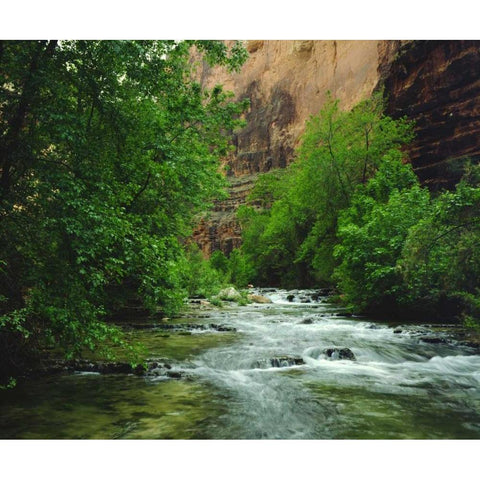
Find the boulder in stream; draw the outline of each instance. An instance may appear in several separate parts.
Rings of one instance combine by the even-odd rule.
[[[230,301],[236,301],[240,299],[241,299],[241,294],[233,287],[229,287],[227,288],[223,289],[217,294],[219,295],[215,296],[221,300]]]
[[[331,347],[323,350],[324,355],[328,358],[332,360],[356,360],[356,358],[352,351],[348,348],[344,347]]]
[[[254,294],[249,294],[248,297],[249,300],[255,303],[263,304],[272,303],[272,302],[269,298],[262,295]]]

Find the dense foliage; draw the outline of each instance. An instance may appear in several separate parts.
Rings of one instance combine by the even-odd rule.
[[[257,283],[290,286],[329,284],[337,288],[344,303],[356,311],[395,314],[434,319],[463,318],[468,325],[477,326],[480,313],[480,175],[479,168],[467,164],[465,175],[454,191],[447,191],[434,195],[421,186],[410,165],[404,160],[401,147],[413,137],[411,127],[403,120],[395,121],[383,115],[381,103],[375,96],[348,112],[340,112],[337,102],[329,102],[319,116],[310,120],[295,162],[283,172],[272,172],[260,177],[250,198],[253,205],[241,209],[238,214],[244,228],[242,252],[246,263],[256,266],[250,280]]]
[[[480,313],[480,299],[479,295],[480,261],[478,250],[480,243],[480,188],[478,167],[468,167],[466,174],[454,191],[446,191],[435,197],[425,188],[421,188],[409,165],[403,165],[394,161],[386,161],[377,174],[364,188],[359,188],[353,198],[351,207],[341,214],[338,231],[339,243],[334,252],[340,263],[335,272],[340,288],[348,302],[363,309],[399,312],[447,319],[461,315],[470,325],[474,325]]]
[[[217,86],[210,91],[204,90],[195,79],[191,48],[196,48],[198,58],[233,69],[238,68],[246,58],[246,52],[239,43],[229,50],[220,41],[1,41],[0,49],[0,378],[10,371],[19,370],[38,349],[56,346],[70,356],[109,340],[119,340],[116,330],[101,321],[124,307],[134,305],[151,310],[158,308],[167,313],[178,307],[187,289],[184,271],[185,258],[182,242],[189,233],[194,215],[207,207],[213,196],[218,196],[223,185],[218,159],[227,152],[229,135],[238,123],[237,117],[246,105],[232,102],[230,95]]]
[[[412,138],[412,127],[404,120],[395,121],[383,114],[381,96],[376,96],[361,103],[350,112],[340,110],[338,101],[330,99],[319,115],[310,119],[295,161],[283,172],[272,172],[261,177],[250,198],[255,206],[243,208],[239,213],[244,233],[243,253],[256,265],[256,276],[251,280],[257,283],[296,286],[330,282],[334,266],[333,249],[337,241],[336,235],[339,212],[350,205],[351,199],[357,185],[365,183],[376,171],[383,157],[399,152],[401,147]]]
[[[361,308],[382,308],[391,309],[403,300],[408,293],[402,280],[402,273],[397,266],[410,228],[417,224],[430,209],[430,198],[428,190],[420,188],[418,181],[410,166],[402,164],[396,157],[385,159],[376,175],[364,186],[359,186],[352,198],[351,206],[340,213],[338,224],[338,243],[335,248],[335,256],[339,263],[335,271],[335,276],[339,283],[340,290],[345,294],[345,299],[350,303]]]

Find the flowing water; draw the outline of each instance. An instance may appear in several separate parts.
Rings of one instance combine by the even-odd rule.
[[[174,369],[183,372],[183,378],[179,380],[151,376],[78,374],[53,376],[30,381],[13,390],[0,394],[0,438],[154,438],[277,439],[323,439],[480,438],[480,356],[476,350],[458,343],[449,333],[433,331],[427,327],[403,327],[401,332],[386,324],[343,315],[341,309],[328,303],[328,299],[312,297],[313,291],[294,291],[271,290],[258,292],[269,297],[273,303],[233,306],[199,315],[197,322],[221,324],[236,327],[236,332],[217,332],[207,329],[193,331],[191,335],[164,335],[155,330],[142,332],[152,356],[165,357],[167,352]],[[340,347],[349,349],[355,358],[342,358]]]

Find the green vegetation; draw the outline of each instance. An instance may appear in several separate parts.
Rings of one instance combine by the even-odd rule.
[[[382,104],[377,96],[360,104],[349,112],[340,112],[337,101],[330,101],[318,116],[310,120],[295,162],[283,172],[276,171],[261,176],[250,197],[252,206],[243,207],[238,214],[244,230],[242,252],[246,264],[256,266],[250,281],[259,284],[293,287],[324,284],[336,285],[343,302],[357,311],[435,319],[462,318],[468,326],[478,327],[480,312],[480,292],[478,282],[480,275],[480,169],[467,164],[464,177],[454,191],[445,191],[435,196],[419,185],[418,179],[402,154],[402,146],[412,139],[412,126],[402,119],[396,121],[382,114]]]
[[[293,287],[336,285],[344,302],[357,310],[462,317],[467,325],[477,326],[480,313],[480,248],[480,175],[478,167],[468,166],[456,190],[434,195],[422,188],[403,155],[403,148],[413,137],[413,127],[404,119],[394,120],[383,114],[381,95],[377,95],[346,112],[331,98],[320,113],[309,121],[294,163],[284,170],[261,175],[250,197],[250,204],[238,210],[243,230],[243,246],[228,255],[215,251],[208,262],[188,240],[196,217],[224,194],[225,181],[218,160],[231,149],[229,141],[248,102],[236,102],[220,85],[206,91],[196,79],[194,58],[232,70],[240,67],[247,55],[240,43],[229,49],[220,41],[0,41],[0,388],[15,386],[15,376],[36,362],[46,350],[71,358],[92,350],[102,355],[130,347],[123,336],[110,320],[133,307],[138,311],[170,315],[178,310],[186,296],[202,296],[221,306],[220,289],[233,284],[242,289],[249,284]],[[242,304],[249,302],[245,292],[237,300]]]
[[[478,247],[480,243],[480,188],[478,167],[468,167],[467,172],[454,191],[442,193],[435,197],[425,188],[421,188],[409,165],[403,165],[395,161],[385,161],[375,177],[371,179],[365,187],[357,189],[350,207],[340,215],[338,232],[339,242],[335,249],[335,256],[339,262],[335,275],[348,302],[365,310],[385,310],[446,319],[462,315],[471,327],[475,325],[480,312],[478,281],[480,270]]]
[[[248,259],[256,268],[254,283],[290,286],[301,286],[331,283],[334,266],[333,249],[337,242],[337,222],[340,211],[349,206],[357,185],[364,184],[376,171],[383,157],[399,154],[400,150],[412,137],[412,127],[404,120],[395,121],[383,115],[381,96],[363,102],[350,112],[341,111],[338,102],[331,99],[317,117],[312,117],[308,123],[295,161],[283,172],[274,172],[263,175],[249,198],[256,207],[245,207],[238,213],[244,232],[242,250]]]
[[[238,116],[246,107],[245,102],[237,103],[218,85],[208,92],[195,80],[194,65],[190,61],[192,48],[209,63],[236,70],[246,58],[246,51],[238,43],[229,51],[220,41],[1,41],[0,49],[0,383],[8,383],[10,377],[37,359],[40,351],[53,347],[70,357],[109,343],[122,343],[120,332],[104,321],[127,306],[172,313],[180,306],[193,280],[184,270],[187,261],[182,244],[191,232],[193,216],[206,208],[214,197],[221,194],[224,183],[217,160],[229,150],[229,135],[239,123]]]

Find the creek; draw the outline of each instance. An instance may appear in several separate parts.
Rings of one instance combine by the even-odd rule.
[[[317,297],[314,291],[291,291],[264,289],[255,292],[270,297],[271,304],[229,305],[221,309],[196,310],[186,318],[174,319],[178,324],[195,323],[204,326],[187,332],[154,328],[134,331],[134,335],[146,344],[151,358],[169,362],[169,374],[139,376],[122,374],[101,375],[89,372],[48,376],[27,381],[10,391],[0,392],[0,438],[135,438],[164,439],[190,438],[225,439],[480,439],[480,357],[478,348],[460,342],[451,328],[406,325],[396,329],[390,323],[349,316],[325,297]],[[221,331],[209,328],[211,324],[232,327]]]

